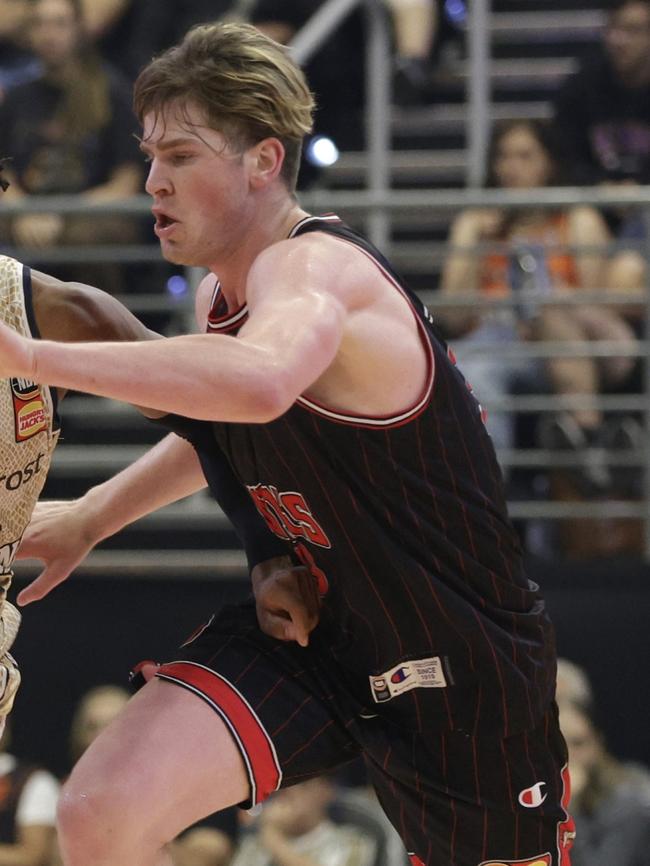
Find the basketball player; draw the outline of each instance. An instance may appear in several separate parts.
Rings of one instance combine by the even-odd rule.
[[[210,440],[226,453],[235,473],[270,528],[309,569],[321,600],[318,621],[303,644],[270,637],[252,604],[226,608],[212,617],[143,688],[81,758],[61,797],[59,830],[66,866],[152,866],[163,863],[162,846],[192,822],[232,804],[255,805],[281,786],[303,781],[362,754],[384,808],[398,829],[416,866],[567,865],[573,830],[567,811],[566,755],[554,705],[555,654],[553,633],[538,588],[523,573],[520,547],[506,512],[499,468],[477,404],[423,307],[377,250],[333,216],[315,217],[303,212],[293,194],[302,138],[310,129],[313,103],[304,78],[283,49],[247,25],[205,25],[146,67],[135,84],[135,108],[143,124],[142,149],[151,163],[147,184],[163,254],[171,261],[210,269],[199,290],[207,333],[137,343],[68,345],[0,332],[0,375],[22,377],[129,401],[168,414],[169,425],[186,423],[173,415],[210,422]],[[92,539],[98,524],[115,525],[127,498],[150,506],[168,483],[180,485],[180,470],[172,478],[159,472],[93,494],[40,528],[35,546],[52,565],[65,559],[61,527],[76,523],[76,535]],[[257,603],[276,577],[254,582]],[[46,580],[27,600],[47,591],[60,575]]]

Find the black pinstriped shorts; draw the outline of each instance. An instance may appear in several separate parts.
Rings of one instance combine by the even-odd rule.
[[[347,692],[335,662],[312,649],[268,638],[258,628],[253,604],[225,608],[183,644],[177,660],[162,665],[157,676],[193,691],[214,709],[230,730],[244,760],[252,789],[247,807],[260,802],[279,787],[294,784],[333,769],[361,755],[384,810],[402,838],[415,866],[568,866],[574,827],[566,812],[569,797],[565,747],[553,706],[537,729],[502,740],[447,731],[413,732],[375,715],[359,713],[359,700]]]

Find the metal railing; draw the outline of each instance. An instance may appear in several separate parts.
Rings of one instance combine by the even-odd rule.
[[[352,221],[375,206],[379,198],[389,218],[397,212],[417,212],[425,208],[451,215],[465,207],[556,207],[574,204],[627,205],[650,209],[650,187],[641,187],[625,191],[596,188],[551,188],[535,191],[510,193],[502,190],[421,190],[405,192],[354,194],[321,191],[302,195],[301,204],[308,210],[335,210]],[[504,358],[599,357],[629,356],[642,359],[645,374],[643,394],[600,395],[595,398],[566,397],[536,394],[512,395],[487,408],[494,412],[535,412],[541,414],[592,405],[604,412],[635,412],[643,418],[646,437],[650,438],[650,339],[640,339],[633,344],[623,346],[616,342],[541,342],[518,344],[489,345],[490,354]],[[513,516],[525,519],[563,520],[567,518],[634,517],[645,523],[646,554],[650,559],[650,447],[634,453],[594,455],[612,466],[637,466],[645,479],[643,501],[566,502],[514,501],[511,506]],[[145,197],[99,205],[91,205],[76,197],[27,199],[3,206],[5,216],[31,212],[83,213],[96,212],[141,215],[148,213],[150,201]],[[161,261],[157,247],[103,247],[59,249],[50,251],[52,262],[129,261]],[[546,470],[579,465],[586,456],[534,449],[502,451],[499,456],[504,467]],[[607,292],[581,292],[551,299],[553,304],[605,303],[611,305],[645,307],[645,332],[650,334],[650,292],[614,298]],[[481,299],[472,293],[450,297],[442,296],[432,284],[431,289],[420,293],[423,300],[433,311],[466,305],[494,310],[512,305],[513,299]],[[186,316],[189,303],[179,303],[162,292],[158,295],[125,295],[121,299],[137,313],[165,310],[171,316]],[[34,257],[34,251],[5,247],[3,251],[29,263]],[[548,302],[549,298],[533,294],[518,297],[517,301]],[[38,261],[49,260],[46,251],[38,251]],[[385,250],[390,257],[393,246],[390,242]]]

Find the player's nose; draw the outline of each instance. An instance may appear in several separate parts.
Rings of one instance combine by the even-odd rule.
[[[145,189],[148,194],[154,196],[171,192],[171,183],[167,174],[159,162],[155,159],[151,162],[145,186]]]

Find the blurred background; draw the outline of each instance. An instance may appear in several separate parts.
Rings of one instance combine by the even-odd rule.
[[[576,866],[647,866],[650,843],[650,554],[650,291],[650,0],[164,0],[0,0],[0,148],[12,185],[0,204],[0,252],[66,279],[93,283],[116,295],[150,327],[167,335],[194,330],[192,292],[203,274],[164,263],[153,234],[129,91],[139,68],[197,23],[226,17],[249,21],[291,47],[307,73],[319,105],[314,135],[306,142],[298,195],[311,212],[335,212],[378,244],[429,308],[486,411],[532,577],[541,584],[556,626],[566,690],[561,699],[576,791]],[[209,611],[248,594],[248,576],[236,536],[206,492],[148,517],[101,545],[67,583],[27,610],[15,649],[24,677],[0,763],[0,809],[7,813],[0,849],[16,845],[26,866],[57,863],[52,840],[52,801],[80,746],[70,745],[82,699],[98,686],[126,687],[129,668],[142,658],[167,659]],[[401,865],[405,854],[382,820],[358,767],[303,792],[306,816],[291,824],[296,805],[278,803],[259,816],[219,816],[177,842],[178,864],[282,863],[273,843],[279,833],[313,863]],[[63,432],[45,490],[45,498],[72,498],[124,467],[161,436],[129,406],[73,393],[61,407]],[[120,706],[119,691],[97,694],[96,729]],[[37,573],[36,566],[18,564],[18,586]]]

